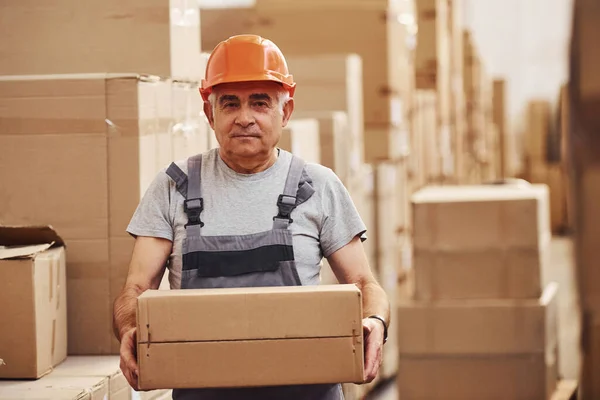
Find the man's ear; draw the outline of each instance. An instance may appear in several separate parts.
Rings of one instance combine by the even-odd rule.
[[[294,109],[294,99],[290,98],[286,103],[284,106],[283,111],[282,127],[286,127],[286,126],[290,119],[293,113]]]
[[[210,102],[209,101],[205,101],[203,107],[204,113],[206,116],[212,129],[214,130],[214,119],[213,108]]]

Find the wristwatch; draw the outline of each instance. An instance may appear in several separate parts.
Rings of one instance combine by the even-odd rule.
[[[384,318],[378,315],[372,315],[367,318],[370,318],[380,320],[384,327],[384,339],[383,343],[385,344],[387,342],[388,334],[388,328]]]

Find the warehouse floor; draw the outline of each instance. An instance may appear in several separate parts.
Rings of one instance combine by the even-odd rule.
[[[559,283],[559,366],[560,375],[564,379],[577,379],[579,374],[579,359],[578,340],[580,329],[580,320],[575,286],[573,254],[573,244],[571,238],[555,237],[552,241],[550,253],[553,266],[550,279]],[[368,396],[367,400],[398,400],[398,390],[393,380],[382,385]]]

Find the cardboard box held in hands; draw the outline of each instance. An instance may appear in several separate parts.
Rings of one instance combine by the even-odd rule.
[[[364,362],[362,320],[362,294],[355,285],[322,285],[315,286],[155,291],[147,291],[138,298],[137,312],[139,380],[139,389],[230,387],[239,387],[352,382],[363,383]]]

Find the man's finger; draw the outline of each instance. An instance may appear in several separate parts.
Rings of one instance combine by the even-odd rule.
[[[366,344],[365,342],[365,379],[369,379],[375,361],[374,357],[373,338],[370,334],[365,337]]]
[[[367,353],[369,360],[367,366],[366,371],[370,379],[372,380],[375,378],[378,368],[378,363],[380,359],[380,346],[378,342],[374,336],[370,335],[369,339],[367,342]]]

